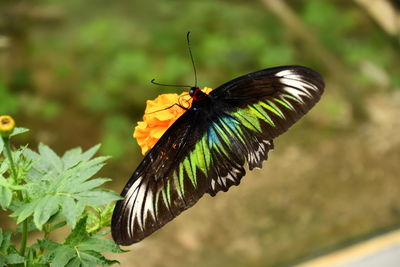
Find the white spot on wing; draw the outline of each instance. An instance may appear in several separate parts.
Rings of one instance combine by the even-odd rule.
[[[295,80],[283,78],[280,79],[280,80],[282,84],[284,84],[302,91],[306,95],[309,97],[312,97],[311,92],[310,94],[309,90],[314,90],[313,86],[309,85],[311,84],[300,80]]]
[[[128,229],[128,233],[131,238],[133,235],[132,231],[133,227],[134,217],[133,211],[135,199],[137,198],[138,187],[140,184],[142,180],[142,177],[138,177],[137,179],[132,185],[129,189],[126,195],[127,202],[125,203],[126,207],[125,210],[128,210],[128,215],[130,227]]]
[[[289,69],[285,70],[283,70],[275,74],[275,76],[280,77],[288,76],[290,75],[295,76],[299,76],[296,73]]]
[[[141,213],[141,209],[142,211],[144,197],[146,192],[147,184],[142,182],[143,177],[138,177],[137,179],[130,188],[127,193],[128,202],[126,204],[129,211],[128,217],[130,222],[129,233],[130,237],[131,236],[133,235],[132,230],[134,227],[135,218],[140,228],[143,230],[143,223]]]
[[[155,218],[155,216],[153,206],[153,193],[150,188],[150,190],[147,191],[146,199],[143,212],[144,212],[144,222],[146,222],[148,212],[150,212],[150,213],[154,220]]]
[[[304,104],[304,102],[301,96],[306,96],[308,95],[304,93],[304,92],[292,87],[284,87],[283,90],[299,100],[301,102]]]

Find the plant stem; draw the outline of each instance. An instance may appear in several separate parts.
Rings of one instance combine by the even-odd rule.
[[[3,137],[3,139],[6,155],[10,163],[12,175],[16,183],[17,181],[17,173],[16,171],[14,162],[12,157],[11,150],[10,146],[9,137]]]
[[[3,137],[3,139],[5,147],[5,151],[10,164],[12,176],[14,180],[18,185],[20,183],[19,182],[17,178],[17,173],[14,161],[12,156],[10,143],[9,141],[9,137]],[[26,218],[22,223],[22,236],[21,241],[20,256],[24,256],[26,248],[28,235],[28,221]],[[17,193],[20,201],[23,201],[23,195],[21,191],[18,191]]]

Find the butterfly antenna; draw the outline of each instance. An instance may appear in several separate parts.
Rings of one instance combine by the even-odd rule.
[[[164,84],[156,82],[155,83],[155,79],[152,79],[151,82],[153,84],[163,86],[178,87],[186,87],[190,88],[193,86],[187,85],[175,85],[177,84],[173,85],[169,84]]]
[[[194,72],[195,80],[195,87],[197,87],[197,73],[194,61],[193,56],[191,49],[190,42],[190,31],[188,31],[187,34],[187,43],[190,56]]]

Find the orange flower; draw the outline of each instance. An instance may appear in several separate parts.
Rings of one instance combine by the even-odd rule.
[[[139,121],[134,131],[133,136],[137,141],[142,151],[143,156],[152,148],[165,132],[185,111],[185,110],[175,104],[181,103],[180,104],[185,107],[191,107],[192,99],[188,93],[186,92],[179,95],[177,94],[161,94],[156,99],[147,101],[146,106],[145,113],[143,117],[143,121]],[[213,89],[205,87],[202,91],[208,94]]]

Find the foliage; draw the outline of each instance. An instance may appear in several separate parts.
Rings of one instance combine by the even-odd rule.
[[[26,146],[11,150],[8,136],[0,140],[0,152],[4,155],[0,160],[0,205],[2,209],[12,211],[11,216],[16,222],[17,228],[15,232],[4,232],[0,227],[0,265],[24,264],[25,266],[107,266],[118,262],[106,259],[101,253],[106,252],[119,253],[123,251],[112,241],[99,238],[110,232],[101,230],[109,226],[113,207],[112,203],[121,197],[112,191],[98,188],[110,179],[93,177],[104,165],[108,157],[93,157],[98,150],[100,146],[95,146],[84,152],[79,148],[69,150],[60,158],[50,147],[40,143],[37,153]],[[63,243],[58,243],[51,240],[50,235],[53,231],[66,226],[73,229]],[[27,234],[34,231],[41,231],[44,235],[43,239],[38,239],[31,247],[26,247]],[[21,233],[21,246],[20,250],[10,241]],[[16,128],[11,136],[26,132],[21,128]]]
[[[289,261],[322,249],[333,240],[339,243],[351,236],[361,236],[369,231],[373,232],[385,226],[383,212],[392,213],[398,223],[398,208],[382,208],[396,205],[383,198],[375,202],[377,209],[372,209],[370,204],[363,204],[354,209],[352,197],[338,199],[337,192],[348,192],[350,197],[354,188],[358,189],[357,199],[369,199],[373,195],[391,196],[383,190],[378,194],[373,190],[398,186],[390,176],[389,161],[379,162],[380,158],[395,159],[398,154],[381,156],[372,161],[370,157],[376,153],[365,153],[364,149],[384,146],[397,148],[391,143],[396,134],[389,135],[381,126],[394,113],[385,110],[384,98],[398,99],[400,80],[399,39],[386,34],[380,27],[356,1],[330,0],[310,0],[284,1],[305,25],[308,33],[348,69],[349,81],[345,86],[339,85],[315,52],[293,36],[286,26],[259,1],[167,0],[108,1],[90,0],[85,1],[35,0],[2,0],[0,6],[4,19],[0,21],[0,41],[7,39],[20,47],[0,47],[0,112],[16,115],[23,124],[33,129],[35,134],[20,139],[32,142],[46,138],[57,152],[79,144],[86,148],[101,141],[101,153],[114,156],[108,171],[128,176],[141,156],[133,138],[127,141],[137,121],[141,119],[146,101],[166,92],[181,93],[181,88],[161,88],[148,83],[153,78],[164,83],[193,83],[193,74],[187,52],[185,34],[189,29],[192,33],[192,47],[198,72],[199,85],[213,87],[241,74],[263,68],[284,64],[299,64],[309,66],[321,72],[326,79],[327,91],[317,110],[311,114],[303,124],[313,129],[313,135],[294,131],[283,140],[300,140],[301,152],[324,146],[322,157],[315,169],[318,179],[308,180],[308,174],[297,176],[291,173],[279,177],[285,188],[274,188],[266,181],[274,181],[270,172],[265,173],[265,188],[257,183],[258,195],[251,187],[247,204],[235,205],[228,201],[225,207],[232,207],[219,216],[232,219],[230,211],[255,208],[257,217],[249,220],[250,212],[243,212],[240,225],[252,221],[261,225],[248,228],[255,231],[237,236],[237,227],[229,240],[224,231],[219,238],[215,237],[215,224],[222,224],[219,219],[210,223],[210,235],[199,243],[207,243],[208,252],[189,255],[181,249],[183,257],[222,260],[213,266],[221,266],[220,262],[228,262],[226,254],[233,253],[241,259],[239,238],[244,238],[251,256],[259,250],[248,244],[260,243],[265,259],[259,266],[277,259]],[[352,86],[367,106],[372,104],[379,120],[370,127],[376,129],[377,140],[358,145],[357,140],[368,135],[368,124],[361,128],[351,120],[348,96],[344,94]],[[170,250],[170,238],[157,240],[167,243],[165,251],[160,244],[155,253],[153,247],[141,255],[142,259],[155,262],[153,254],[163,255],[155,265],[165,265],[169,257],[175,259],[180,250]],[[381,212],[378,221],[368,217],[369,226],[362,228],[356,219],[360,209],[366,214]],[[290,200],[301,195],[307,196],[302,205],[295,206],[299,217],[290,217],[285,224],[281,214],[294,214]],[[311,201],[316,205],[309,205],[309,198],[330,188],[334,191],[326,202]],[[350,136],[352,147],[343,150],[337,143]],[[314,243],[295,237],[298,233],[316,237]],[[348,221],[354,223],[353,227],[345,222],[341,208],[348,208]],[[319,218],[332,211],[340,210],[340,220],[335,216]],[[319,187],[322,178],[336,186]],[[3,205],[8,205],[9,191],[2,188],[5,198]],[[273,211],[261,209],[275,200]],[[352,174],[350,170],[369,169],[363,174]],[[93,210],[87,220],[92,230],[92,215],[99,214]],[[332,164],[331,168],[318,168],[322,162]],[[293,153],[286,157],[282,162],[293,162]],[[184,226],[191,229],[197,224],[184,221]],[[18,66],[22,61],[27,73],[23,73]],[[317,200],[327,199],[326,194],[320,193]],[[342,162],[343,156],[359,155]],[[14,22],[18,27],[3,28]],[[282,170],[293,169],[282,164]],[[294,224],[300,217],[306,221]],[[330,139],[321,145],[321,139]],[[217,250],[214,243],[221,244]],[[290,177],[299,177],[294,182]],[[237,192],[246,192],[244,187]],[[304,146],[305,139],[311,141]],[[374,173],[382,173],[377,178]],[[31,226],[35,227],[31,216]],[[226,242],[234,245],[226,247]],[[285,152],[280,148],[277,153]],[[379,181],[379,186],[372,182]]]
[[[229,1],[169,1],[141,0],[133,2],[121,1],[110,6],[104,2],[92,1],[78,1],[36,0],[39,6],[54,6],[64,14],[57,18],[60,24],[42,23],[37,27],[26,27],[21,30],[30,49],[26,59],[30,78],[34,76],[32,88],[41,88],[33,93],[24,87],[16,87],[10,82],[0,82],[0,97],[5,100],[0,107],[6,113],[15,113],[20,105],[19,113],[28,117],[38,115],[45,121],[55,121],[62,116],[74,117],[69,114],[70,110],[85,112],[95,117],[97,127],[94,131],[99,132],[104,152],[111,153],[114,159],[120,159],[129,151],[121,137],[126,135],[126,129],[132,130],[134,123],[142,117],[146,100],[167,91],[149,83],[153,77],[162,82],[192,84],[193,76],[185,41],[185,32],[192,30],[192,46],[199,75],[199,85],[213,87],[241,74],[263,68],[285,64],[300,64],[310,66],[323,72],[325,68],[313,52],[301,47],[275,16],[257,2]],[[354,87],[359,83],[368,88],[376,88],[376,80],[388,80],[391,88],[399,87],[397,52],[398,46],[392,45],[388,37],[352,3],[341,1],[312,1],[303,0],[294,2],[287,1],[323,47],[352,69],[371,67],[380,71],[381,75],[363,71],[353,71]],[[109,131],[110,120],[115,120],[121,127],[114,132]],[[339,106],[346,106],[346,95],[340,100]],[[168,88],[169,92],[180,92],[181,88]],[[14,77],[12,69],[9,76]],[[165,20],[170,21],[166,27]]]

